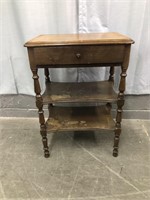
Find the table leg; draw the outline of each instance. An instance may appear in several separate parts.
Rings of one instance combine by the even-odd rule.
[[[122,112],[122,108],[124,104],[124,99],[119,99],[117,103],[117,110],[116,123],[116,127],[114,131],[115,131],[114,146],[113,152],[113,156],[116,157],[118,156],[119,140],[119,139],[121,132],[121,128]]]
[[[128,67],[129,61],[130,49],[130,45],[127,45],[125,49],[125,53],[124,60],[121,67],[121,77],[119,87],[119,91],[117,105],[117,110],[116,123],[116,127],[114,131],[115,133],[114,143],[113,156],[116,157],[118,156],[119,140],[119,138],[121,133],[121,129],[122,113],[122,108],[124,104],[124,94],[126,82],[126,76],[127,76],[126,72]]]
[[[45,77],[45,81],[46,83],[50,82],[49,71],[49,69],[47,68],[44,69]]]
[[[113,64],[112,66],[111,64],[109,73],[109,77],[108,81],[109,81],[113,83],[114,83],[114,68],[115,68]],[[106,104],[107,109],[110,111],[111,111],[112,105],[110,102]]]
[[[38,109],[39,117],[40,128],[40,132],[42,137],[43,146],[44,150],[44,155],[46,158],[49,157],[49,150],[48,145],[47,134],[45,122],[43,107],[43,103],[41,93],[40,95],[41,91],[39,81],[38,70],[36,69],[31,69],[33,74],[34,84],[34,88],[36,95],[36,105]]]
[[[114,67],[115,69],[114,65],[112,65],[110,66],[109,77],[109,81],[115,82],[114,81]]]

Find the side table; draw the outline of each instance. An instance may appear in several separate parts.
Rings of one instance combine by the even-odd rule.
[[[122,108],[124,104],[124,97],[126,73],[128,67],[131,45],[135,42],[127,36],[117,33],[110,33],[75,34],[53,35],[41,35],[27,42],[24,46],[27,46],[31,70],[33,74],[34,84],[34,88],[36,95],[36,105],[38,109],[40,126],[40,133],[41,133],[44,150],[44,157],[50,157],[47,138],[47,132],[85,131],[90,130],[92,131],[97,130],[112,130],[115,134],[113,152],[113,156],[118,156],[118,152],[119,138],[121,131]],[[51,82],[48,69],[53,68],[89,67],[95,67],[95,66],[99,67],[103,66],[110,67],[110,74],[108,80],[95,82],[62,83],[58,82]],[[114,70],[117,66],[121,67],[121,75],[118,94],[117,95],[113,89],[114,75]],[[44,68],[46,83],[46,90],[42,96],[41,92],[38,73],[38,68]],[[111,103],[117,103],[116,120],[114,121],[111,115]],[[72,106],[68,107],[64,106],[58,106],[62,103],[71,103],[71,105],[78,103],[86,103],[84,107]],[[49,117],[46,122],[44,116],[43,105],[47,104],[49,109]],[[88,103],[103,103],[103,106],[88,106]]]

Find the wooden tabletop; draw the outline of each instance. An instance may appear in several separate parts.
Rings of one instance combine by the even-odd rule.
[[[91,33],[73,34],[60,34],[54,35],[56,34],[46,35],[41,35],[34,38],[26,43],[25,44],[24,46],[27,47],[31,47],[50,46],[69,45],[81,45],[100,44],[131,44],[135,42],[130,38],[127,36],[123,35],[119,33],[111,32],[107,32],[105,33]]]

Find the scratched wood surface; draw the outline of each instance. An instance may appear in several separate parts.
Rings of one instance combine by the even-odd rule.
[[[47,138],[47,131],[55,131],[100,130],[98,129],[114,130],[115,133],[114,142],[113,156],[118,156],[119,141],[121,130],[122,110],[124,103],[124,94],[126,82],[127,70],[129,62],[131,44],[135,42],[127,36],[117,33],[108,33],[75,34],[53,35],[41,35],[31,40],[24,45],[28,48],[28,52],[30,65],[33,75],[35,92],[36,94],[36,104],[39,111],[39,119],[44,150],[45,157],[49,157],[49,152]],[[68,83],[61,83],[50,84],[50,78],[48,68],[60,68],[64,67],[68,68],[73,67],[88,67],[91,66],[93,67],[98,66],[110,66],[111,68],[108,82],[94,83],[82,83],[78,84]],[[100,102],[107,103],[105,107],[72,107],[64,107],[52,106],[53,103],[60,103],[85,103]],[[118,97],[114,92],[113,89],[114,66],[121,66],[121,74]],[[45,74],[47,86],[45,93],[41,97],[41,91],[39,81],[38,68],[45,68]],[[116,122],[115,124],[110,114],[111,106],[111,102],[117,102],[117,109]],[[49,113],[50,113],[48,121],[45,123],[43,108],[43,104],[49,104]]]
[[[94,130],[98,130],[102,129],[107,130],[114,130],[115,126],[115,123],[112,118],[109,110],[106,106],[102,106],[94,107],[95,106],[89,107],[58,107],[54,106],[56,107],[50,107],[49,110],[49,118],[47,122],[46,121],[47,130],[52,132],[53,131],[76,131],[81,130],[79,131]]]
[[[70,103],[85,102],[113,102],[117,101],[117,94],[114,92],[113,87],[113,83],[110,81],[102,81],[100,82],[90,82],[70,83],[61,83],[55,82],[47,83],[46,86],[46,90],[44,94],[42,95],[44,104],[51,103],[65,103],[72,102]]]
[[[25,44],[24,46],[27,47],[48,46],[67,45],[77,45],[81,44],[85,45],[90,44],[94,45],[95,44],[130,44],[135,42],[130,38],[127,36],[123,35],[119,33],[112,32],[108,32],[106,33],[94,33],[70,34],[60,34],[54,35],[56,34],[46,35],[40,35],[35,38],[34,38],[26,43]]]

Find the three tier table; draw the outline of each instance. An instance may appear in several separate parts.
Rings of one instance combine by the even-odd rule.
[[[124,104],[124,97],[126,73],[128,67],[131,44],[135,42],[128,37],[121,34],[108,32],[110,33],[67,34],[61,35],[41,35],[27,42],[25,46],[28,50],[29,59],[31,70],[33,74],[34,83],[34,87],[36,95],[36,105],[38,109],[40,126],[40,133],[41,133],[44,150],[44,156],[49,157],[49,152],[47,136],[48,132],[84,131],[89,131],[108,130],[112,130],[115,136],[114,139],[113,156],[118,156],[118,152],[119,138],[121,131],[122,108]],[[49,68],[62,68],[95,67],[100,67],[104,66],[110,68],[110,73],[108,79],[109,80],[93,82],[77,82],[73,83],[67,82],[51,82],[51,78],[49,74]],[[117,66],[121,68],[120,81],[118,91],[117,95],[113,88],[114,80],[114,70]],[[41,96],[41,92],[38,73],[39,68],[44,68],[46,88],[45,92]],[[116,117],[115,122],[111,115],[111,103],[117,103]],[[43,109],[43,105],[48,105],[49,112],[49,116],[47,120],[45,120]],[[85,106],[73,106],[78,105],[85,102]],[[93,106],[89,106],[92,102]],[[64,106],[58,106],[62,104]]]

